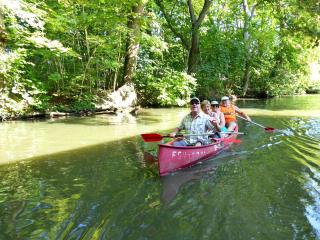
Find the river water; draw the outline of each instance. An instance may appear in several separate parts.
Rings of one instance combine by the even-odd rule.
[[[157,169],[152,156],[156,155],[157,143],[143,143],[139,134],[150,132],[169,133],[189,110],[176,108],[166,109],[142,109],[137,117],[124,115],[103,115],[91,117],[57,119],[48,121],[21,121],[0,123],[0,239],[186,239],[320,239],[320,94],[308,96],[285,97],[268,100],[252,100],[238,101],[238,105],[252,116],[253,121],[279,129],[273,133],[267,133],[261,128],[239,120],[240,130],[249,133],[238,137],[242,142],[234,145],[217,157],[192,167],[161,178],[157,174]]]

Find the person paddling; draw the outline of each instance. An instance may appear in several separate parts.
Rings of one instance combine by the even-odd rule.
[[[237,124],[237,121],[236,114],[238,114],[245,118],[246,120],[251,121],[251,119],[247,114],[242,111],[236,106],[231,104],[229,98],[230,97],[225,96],[221,98],[221,103],[220,108],[225,117],[226,126],[228,131],[232,131],[236,128]]]
[[[208,116],[204,113],[200,111],[200,100],[194,96],[190,101],[190,113],[185,116],[182,120],[180,126],[175,129],[176,130],[168,135],[171,137],[175,137],[178,132],[182,130],[186,130],[189,134],[200,134],[195,136],[190,136],[187,138],[182,139],[178,139],[172,144],[175,146],[188,146],[193,145],[198,146],[205,145],[210,143],[209,139],[207,135],[200,135],[204,134],[210,130],[215,130],[214,126],[211,123]]]

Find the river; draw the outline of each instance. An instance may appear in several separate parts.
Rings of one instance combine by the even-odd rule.
[[[238,105],[250,115],[254,121],[279,130],[269,134],[261,128],[239,120],[240,130],[249,133],[238,137],[242,142],[234,145],[219,156],[192,167],[161,178],[157,174],[156,164],[152,162],[152,156],[156,155],[157,143],[144,143],[139,134],[148,132],[169,133],[189,110],[182,108],[154,109],[142,109],[137,116],[119,115],[98,115],[93,117],[63,118],[51,120],[40,120],[5,122],[0,124],[0,239],[185,239],[320,239],[320,95],[309,95],[305,96],[284,97],[266,100],[239,100]]]

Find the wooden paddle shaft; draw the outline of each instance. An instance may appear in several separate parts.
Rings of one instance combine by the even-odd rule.
[[[216,133],[206,133],[202,134],[178,134],[174,137],[179,137],[194,136],[204,136],[213,135]],[[247,133],[241,132],[235,132],[227,131],[225,132],[220,132],[218,133],[225,134],[235,134],[244,135]],[[169,136],[165,136],[163,137],[167,137]]]

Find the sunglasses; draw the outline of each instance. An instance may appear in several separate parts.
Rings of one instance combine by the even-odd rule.
[[[219,107],[219,105],[210,105],[213,107]]]
[[[196,104],[200,104],[200,102],[198,101],[191,101],[190,103],[191,105]]]

